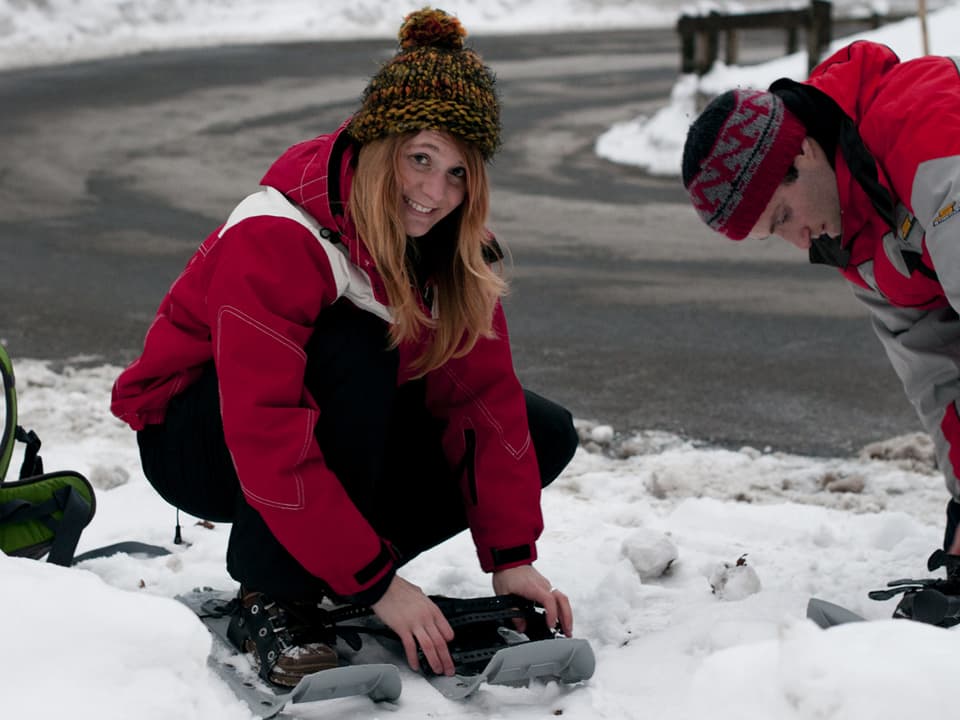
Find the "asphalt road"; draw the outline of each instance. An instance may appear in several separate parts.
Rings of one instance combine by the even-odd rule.
[[[813,454],[849,453],[869,442],[920,428],[861,310],[834,272],[812,266],[784,243],[731,243],[711,235],[695,217],[676,178],[656,178],[597,157],[593,141],[610,125],[662,107],[676,78],[679,53],[671,31],[624,32],[473,39],[498,74],[504,105],[505,147],[493,164],[494,207],[491,225],[512,253],[512,292],[506,303],[518,372],[526,385],[567,405],[577,417],[609,423],[621,432],[658,428],[734,447],[746,444]],[[0,74],[0,336],[14,357],[125,363],[134,357],[157,304],[196,246],[257,183],[272,159],[293,142],[333,129],[354,109],[367,79],[394,50],[387,40],[180,51]],[[776,54],[780,49],[758,44],[751,52]]]

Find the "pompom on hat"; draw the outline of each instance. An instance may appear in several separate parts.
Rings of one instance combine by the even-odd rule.
[[[361,108],[348,125],[349,134],[360,142],[365,143],[388,135],[428,129],[445,130],[465,141],[477,146],[485,160],[491,159],[501,144],[500,104],[495,89],[495,76],[475,51],[464,47],[465,30],[458,19],[441,10],[427,7],[407,15],[398,33],[399,47],[397,54],[380,69],[364,91]]]
[[[734,240],[742,240],[751,232],[800,151],[807,132],[805,126],[785,105],[781,98],[771,92],[754,90],[733,90],[724,93],[710,102],[688,131],[683,157],[683,181],[693,205],[708,226]]]

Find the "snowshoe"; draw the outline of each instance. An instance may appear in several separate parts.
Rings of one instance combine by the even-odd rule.
[[[421,654],[421,668],[430,683],[446,697],[456,699],[467,697],[483,683],[513,685],[527,684],[534,679],[550,679],[569,684],[589,679],[595,670],[595,657],[587,640],[566,638],[558,635],[546,625],[545,614],[531,601],[512,595],[471,599],[455,599],[436,596],[432,597],[454,629],[455,636],[449,647],[456,671],[454,676],[434,675]],[[517,632],[512,625],[515,620],[522,620],[526,625],[524,633]]]

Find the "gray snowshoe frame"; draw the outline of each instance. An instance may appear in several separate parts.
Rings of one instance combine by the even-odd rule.
[[[515,595],[508,595],[462,599],[433,595],[432,599],[455,631],[455,638],[447,645],[457,674],[470,676],[481,673],[500,649],[528,642],[556,639],[557,633],[548,627],[542,608],[532,601]],[[228,639],[237,650],[243,651],[246,639],[252,640],[257,649],[261,678],[267,680],[281,650],[291,643],[323,642],[334,646],[339,638],[354,651],[359,651],[363,644],[362,635],[374,636],[389,643],[401,644],[398,636],[379,621],[369,607],[348,605],[336,607],[299,603],[296,611],[288,609],[284,611],[288,620],[296,619],[298,625],[309,629],[298,633],[296,638],[288,637],[286,627],[279,633],[265,612],[255,613],[253,619],[241,628],[235,619],[244,615],[239,599],[235,597],[226,603],[209,603],[202,610],[209,615],[228,615],[233,620],[228,626]],[[422,651],[417,651],[421,671],[427,678],[434,675]],[[522,620],[526,627],[522,635],[511,628],[514,620]]]
[[[590,679],[595,669],[595,657],[587,640],[560,637],[547,627],[541,609],[530,601],[516,596],[460,599],[432,596],[453,626],[460,642],[449,646],[457,668],[455,676],[433,676],[421,655],[421,665],[427,681],[446,697],[459,700],[469,696],[483,684],[523,685],[535,679],[552,679],[569,684]],[[322,607],[318,603],[314,617],[317,623],[308,639],[344,643],[350,664],[305,676],[292,692],[265,681],[262,662],[257,677],[244,676],[234,662],[224,662],[211,653],[210,664],[258,716],[276,717],[286,705],[353,695],[367,695],[375,701],[394,701],[399,697],[401,686],[399,671],[393,661],[404,657],[400,640],[376,618],[371,609],[362,606]],[[223,647],[235,656],[244,652],[242,639],[229,627],[240,603],[236,595],[204,587],[177,598],[196,613]],[[537,640],[511,629],[513,619],[527,619],[527,629]],[[470,646],[482,639],[484,646]],[[365,642],[361,636],[368,636],[373,642]]]

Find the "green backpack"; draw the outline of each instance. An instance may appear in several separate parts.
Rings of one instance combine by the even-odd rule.
[[[94,489],[88,480],[80,473],[69,471],[45,473],[39,452],[41,441],[35,432],[25,430],[18,424],[15,379],[11,360],[5,348],[0,344],[0,375],[2,379],[5,414],[0,442],[0,551],[8,555],[39,559],[46,555],[48,562],[68,566],[85,559],[104,556],[117,552],[137,552],[154,556],[169,553],[165,548],[134,542],[124,542],[102,548],[74,557],[80,535],[95,515],[96,503]],[[18,481],[4,482],[17,441],[26,444]]]

